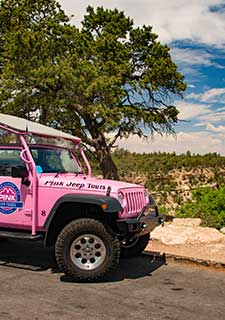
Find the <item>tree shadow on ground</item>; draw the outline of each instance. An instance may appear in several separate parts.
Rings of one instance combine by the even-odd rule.
[[[2,266],[21,269],[38,272],[49,270],[53,273],[59,273],[54,258],[53,249],[45,248],[42,242],[37,241],[33,242],[21,240],[4,240],[0,239],[0,267]],[[99,282],[112,282],[121,281],[125,279],[135,279],[147,276],[151,276],[153,272],[162,266],[166,263],[164,255],[153,254],[142,254],[141,256],[130,259],[121,259],[118,268],[106,276]],[[74,280],[61,274],[60,280],[64,282],[74,282]]]

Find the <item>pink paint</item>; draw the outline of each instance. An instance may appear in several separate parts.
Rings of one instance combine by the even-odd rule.
[[[46,246],[55,247],[55,257],[59,267],[66,275],[85,280],[100,278],[118,263],[120,254],[132,256],[139,254],[144,250],[148,242],[151,231],[162,221],[156,206],[149,196],[143,186],[117,181],[96,178],[92,176],[91,168],[83,150],[80,139],[69,134],[20,118],[0,113],[0,237],[19,239],[36,240],[43,239]],[[82,168],[83,163],[86,168]]]
[[[2,209],[0,213],[0,227],[24,229],[31,230],[32,235],[35,235],[37,231],[44,230],[44,225],[49,214],[57,201],[65,195],[70,194],[101,195],[105,196],[108,190],[110,190],[110,196],[120,200],[123,210],[118,213],[118,219],[129,219],[137,217],[145,205],[148,204],[148,196],[143,186],[117,181],[101,179],[92,176],[91,168],[78,138],[70,139],[66,138],[61,139],[62,143],[66,141],[73,142],[83,159],[87,169],[87,175],[83,173],[74,173],[70,172],[66,173],[48,172],[45,173],[42,167],[36,163],[32,155],[31,147],[26,143],[26,136],[31,132],[20,131],[0,124],[0,128],[19,136],[20,146],[14,146],[9,144],[8,146],[0,145],[0,153],[4,150],[20,150],[20,157],[19,161],[27,168],[28,172],[27,180],[30,184],[24,184],[21,178],[14,178],[10,175],[0,175],[0,209]],[[32,147],[41,148],[42,152],[47,146],[46,158],[48,156],[59,160],[59,164],[64,162],[71,165],[70,161],[72,158],[78,168],[80,163],[76,161],[76,156],[72,154],[72,150],[68,149],[64,146],[58,147],[50,145],[32,144]],[[3,183],[8,183],[15,188],[8,187],[8,195]],[[63,151],[71,153],[72,156],[67,159],[65,153],[63,158]],[[14,201],[18,207],[13,212],[9,213],[13,206]],[[19,190],[20,201],[15,200],[16,195],[16,190]],[[11,207],[4,206],[3,200],[9,203]],[[46,163],[51,164],[56,160],[46,160]],[[43,136],[48,138],[48,134],[43,134]],[[54,153],[59,154],[54,158]],[[55,136],[49,135],[50,139]],[[52,154],[48,154],[52,149]],[[4,162],[4,157],[0,161]],[[37,164],[39,168],[37,172]]]

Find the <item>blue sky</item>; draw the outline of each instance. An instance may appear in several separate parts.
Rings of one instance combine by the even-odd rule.
[[[155,136],[154,140],[141,140],[133,135],[127,140],[118,141],[118,145],[133,151],[145,152],[160,151],[183,153],[189,150],[193,153],[199,153],[216,152],[225,155],[225,0],[127,0],[60,0],[61,5],[68,15],[74,14],[73,23],[79,27],[87,5],[121,9],[134,20],[135,25],[153,25],[153,31],[159,35],[159,40],[171,47],[171,54],[179,69],[184,75],[188,86],[183,100],[173,101],[180,112],[181,121],[176,127],[176,138]]]

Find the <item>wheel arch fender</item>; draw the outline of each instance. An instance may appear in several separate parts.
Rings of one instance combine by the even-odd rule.
[[[45,246],[53,245],[53,237],[52,233],[59,231],[55,222],[59,216],[58,212],[61,207],[69,204],[86,206],[93,206],[97,207],[102,213],[109,214],[115,214],[121,211],[122,209],[120,202],[115,198],[110,196],[98,195],[71,194],[67,194],[58,199],[52,208],[46,220],[44,225],[45,233],[45,241],[44,239]],[[69,218],[68,223],[72,220],[78,218],[74,212]],[[62,220],[66,217],[63,216]],[[78,216],[81,217],[83,216]],[[63,226],[64,227],[65,223]]]

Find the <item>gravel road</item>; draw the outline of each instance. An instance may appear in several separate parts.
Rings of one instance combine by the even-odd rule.
[[[109,277],[99,283],[71,283],[60,273],[54,270],[54,265],[49,256],[49,250],[43,249],[41,243],[28,243],[21,241],[0,241],[0,319],[9,320],[13,319],[20,320],[58,319],[63,320],[81,320],[120,319],[127,320],[152,319],[163,320],[213,319],[220,320],[224,319],[225,309],[225,273],[205,270],[188,266],[178,265],[170,263],[167,266],[161,258],[154,259],[149,256],[144,255],[138,258],[127,260],[122,260],[117,270]]]

